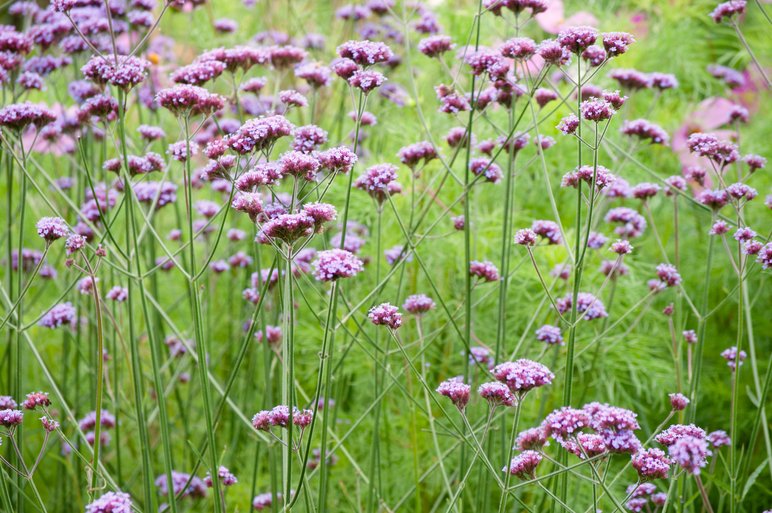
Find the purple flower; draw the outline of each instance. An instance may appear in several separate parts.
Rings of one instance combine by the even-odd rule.
[[[56,120],[56,115],[44,106],[33,104],[28,102],[14,104],[8,105],[0,109],[0,126],[16,131],[20,131],[30,125],[35,125],[38,129]]]
[[[65,325],[70,325],[74,323],[76,318],[76,311],[70,302],[66,302],[54,306],[41,318],[38,325],[52,329]]]
[[[580,120],[575,114],[570,114],[563,118],[557,126],[557,129],[565,135],[569,135],[574,133],[578,128],[580,124]]]
[[[705,467],[707,463],[707,459],[712,453],[708,448],[708,443],[704,437],[683,436],[677,440],[668,448],[670,457],[676,463],[689,473],[695,475],[699,475],[701,468]]]
[[[685,436],[701,438],[705,438],[706,434],[704,430],[692,424],[685,425],[675,424],[660,432],[655,438],[656,441],[661,444],[668,447],[672,445],[679,439]]]
[[[656,269],[659,280],[669,287],[678,286],[681,282],[681,277],[677,270],[673,265],[669,264],[659,264]]]
[[[548,414],[542,424],[542,428],[546,436],[550,436],[559,440],[564,440],[585,428],[589,427],[590,423],[590,416],[585,410],[568,407],[563,407]]]
[[[122,492],[107,492],[86,506],[85,513],[132,513],[132,502],[129,494]]]
[[[333,172],[340,172],[344,174],[350,172],[359,157],[346,147],[336,147],[321,152],[316,155],[323,168]]]
[[[632,466],[638,473],[640,479],[644,481],[656,479],[666,479],[672,462],[665,454],[662,450],[654,448],[650,449],[642,450],[632,456]]]
[[[630,136],[634,136],[640,139],[648,140],[653,144],[660,144],[667,145],[669,142],[669,136],[662,128],[644,119],[637,119],[630,121],[625,121],[621,130],[623,134]]]
[[[712,432],[707,435],[707,439],[714,448],[718,448],[724,446],[731,446],[731,440],[725,431],[721,430],[717,430]]]
[[[371,322],[376,326],[381,325],[387,326],[394,331],[402,325],[402,316],[397,307],[392,305],[389,303],[383,303],[373,307],[369,310],[368,315]]]
[[[317,280],[322,281],[333,281],[342,278],[348,278],[354,276],[363,270],[363,262],[352,253],[348,251],[339,249],[333,249],[319,252],[314,265],[316,269],[314,274]]]
[[[680,393],[670,393],[669,396],[670,403],[674,411],[680,411],[686,408],[690,401],[687,397]]]
[[[469,271],[470,275],[479,279],[485,282],[489,282],[498,281],[500,277],[498,270],[493,263],[486,261],[471,261]]]
[[[127,90],[141,83],[147,77],[147,72],[151,65],[149,61],[138,57],[121,55],[117,56],[110,55],[106,57],[100,56],[93,56],[81,69],[84,76],[98,84],[108,84],[122,89]]]
[[[390,164],[380,164],[369,167],[354,183],[354,186],[366,192],[380,203],[384,202],[392,191],[397,178],[397,167]]]
[[[429,57],[437,57],[449,51],[455,46],[449,36],[440,35],[430,36],[418,42],[418,50],[425,55]]]
[[[173,113],[178,116],[196,115],[201,114],[207,116],[222,109],[224,105],[224,99],[222,96],[212,93],[200,87],[186,84],[178,85],[159,91],[156,96],[156,100],[160,106],[169,110]]]
[[[559,227],[556,222],[545,220],[537,220],[532,223],[531,229],[539,236],[547,240],[549,244],[562,244],[562,238]]]
[[[462,382],[460,378],[453,378],[442,382],[436,390],[439,394],[450,399],[459,410],[464,410],[469,400],[470,392],[470,386]]]
[[[435,304],[433,300],[424,294],[417,294],[406,297],[403,307],[407,312],[416,315],[420,315],[429,311],[435,308]]]
[[[730,20],[736,16],[744,13],[746,8],[746,0],[731,0],[720,4],[709,14],[715,23],[720,23],[726,19]]]
[[[604,305],[600,300],[590,293],[580,292],[577,298],[577,304],[576,311],[580,314],[584,315],[585,320],[591,320],[600,318],[604,318],[608,316]],[[569,293],[556,301],[556,305],[560,313],[564,314],[568,312],[572,309],[572,295]]]
[[[530,450],[526,450],[514,457],[511,461],[508,467],[506,467],[502,470],[524,480],[535,478],[535,471],[542,459],[541,454],[535,451]]]
[[[239,154],[244,155],[257,151],[264,151],[269,150],[278,139],[291,135],[294,127],[284,116],[277,115],[261,118],[248,120],[235,132],[229,135],[226,140],[228,146]]]
[[[628,33],[622,32],[611,32],[602,34],[603,46],[610,56],[617,56],[625,53],[630,45],[635,42],[634,36]]]
[[[514,394],[523,394],[535,388],[550,384],[554,378],[554,374],[544,365],[534,361],[526,359],[520,359],[513,362],[507,362],[497,365],[493,370],[493,376],[499,381],[506,384]]]
[[[559,32],[557,40],[560,45],[575,54],[579,54],[595,42],[598,36],[597,30],[588,26],[579,26],[568,28]]]
[[[516,399],[506,384],[499,382],[490,382],[481,384],[478,390],[479,395],[488,402],[490,406],[494,408],[501,405],[508,406],[514,406]]]
[[[603,99],[593,98],[582,102],[580,106],[581,112],[584,119],[596,123],[610,119],[616,112],[610,103]]]
[[[652,86],[652,80],[649,76],[636,70],[619,68],[610,72],[608,76],[619,83],[621,87],[632,90],[647,89]]]
[[[536,339],[549,345],[563,345],[563,339],[560,327],[545,324],[536,330]]]
[[[393,53],[389,47],[385,44],[380,42],[373,42],[368,40],[358,41],[351,40],[337,47],[337,54],[342,58],[352,60],[357,64],[364,67],[388,61],[393,57]]]
[[[364,94],[368,94],[385,83],[387,79],[383,74],[376,71],[366,70],[354,72],[346,81],[353,87],[361,90]]]
[[[536,428],[531,428],[519,433],[516,439],[515,447],[519,450],[523,451],[528,450],[537,450],[548,444],[546,432],[542,427],[534,427]]]
[[[537,234],[531,229],[521,229],[516,232],[514,239],[515,244],[528,246],[532,246],[536,244],[537,238]]]
[[[172,73],[171,78],[173,82],[180,84],[186,84],[200,86],[209,81],[213,80],[221,75],[226,67],[224,63],[216,60],[201,61],[179,68]]]
[[[471,160],[469,167],[472,173],[477,176],[483,176],[488,182],[497,183],[501,180],[502,172],[500,167],[491,161],[484,158],[476,158]]]
[[[747,353],[741,349],[738,353],[737,346],[733,346],[721,352],[721,356],[727,361],[727,366],[733,371],[735,371],[737,366],[743,364],[743,362],[747,357]]]
[[[60,238],[68,237],[70,233],[69,229],[63,219],[56,217],[42,217],[36,224],[37,234],[47,242],[52,242]]]
[[[0,425],[8,428],[20,425],[23,420],[23,412],[19,410],[13,409],[4,409],[0,411]]]

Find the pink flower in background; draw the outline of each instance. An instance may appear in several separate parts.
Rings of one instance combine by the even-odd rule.
[[[552,34],[556,34],[565,27],[576,26],[587,26],[598,27],[598,21],[591,13],[584,11],[580,11],[566,18],[564,4],[562,0],[551,0],[546,11],[535,16],[536,21],[544,31]]]

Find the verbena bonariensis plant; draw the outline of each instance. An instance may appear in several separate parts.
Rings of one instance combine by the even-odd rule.
[[[655,2],[592,2],[593,14],[561,0],[482,0],[458,5],[380,0],[342,6],[328,2],[208,3],[202,0],[54,0],[48,5],[19,0],[6,6],[0,32],[0,157],[5,197],[2,239],[0,401],[0,511],[102,513],[212,511],[513,511],[756,512],[768,509],[772,455],[767,399],[772,378],[766,277],[772,258],[766,170],[769,17],[763,2]]]

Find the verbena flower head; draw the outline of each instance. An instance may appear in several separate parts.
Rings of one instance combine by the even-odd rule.
[[[672,462],[661,449],[652,448],[650,449],[642,450],[633,455],[631,461],[634,468],[642,481],[646,481],[656,479],[667,479],[668,473]]]
[[[337,54],[342,58],[349,59],[361,66],[368,66],[388,61],[393,57],[393,53],[387,45],[381,42],[375,42],[367,40],[357,41],[351,40],[337,47]]]
[[[225,63],[215,60],[198,61],[191,64],[177,69],[171,75],[172,81],[179,84],[186,84],[200,86],[210,81],[215,79],[222,74],[226,67]]]
[[[522,451],[529,450],[538,450],[548,444],[547,435],[545,431],[542,427],[536,427],[525,430],[518,434],[516,439],[515,446],[517,449]]]
[[[23,421],[23,412],[19,410],[13,409],[4,409],[0,411],[0,425],[9,428],[20,425]]]
[[[469,271],[470,275],[479,279],[485,282],[489,282],[498,281],[500,277],[498,270],[494,264],[488,261],[471,261],[470,264]]]
[[[629,136],[634,136],[643,140],[648,140],[653,144],[661,144],[665,145],[669,143],[669,137],[666,131],[657,125],[650,122],[644,119],[635,119],[637,120],[625,121],[621,130],[622,133]]]
[[[435,302],[429,297],[424,294],[417,294],[406,297],[403,307],[406,311],[414,315],[421,315],[435,308]]]
[[[559,226],[557,223],[547,220],[537,220],[532,223],[531,229],[540,237],[547,240],[549,244],[562,244],[562,237]]]
[[[462,382],[460,378],[453,378],[442,382],[436,389],[437,393],[450,399],[459,410],[464,410],[469,400],[470,394],[470,386]]]
[[[542,459],[541,454],[535,451],[530,450],[526,450],[514,457],[511,461],[508,467],[506,467],[502,470],[521,479],[526,480],[535,478],[535,471]]]
[[[156,96],[156,100],[160,106],[169,110],[177,116],[202,115],[208,116],[220,110],[224,107],[224,99],[222,96],[212,93],[200,87],[186,84],[178,85],[159,91]]]
[[[695,437],[686,435],[680,438],[668,447],[669,454],[675,464],[676,463],[689,473],[695,475],[699,475],[702,468],[707,465],[707,459],[712,453],[708,448],[708,441],[703,437]]]
[[[577,313],[584,315],[585,320],[592,320],[600,318],[604,318],[608,316],[604,305],[601,300],[589,293],[580,292],[577,297]],[[572,294],[569,293],[556,301],[556,305],[561,315],[571,311],[573,300]]]
[[[342,278],[348,278],[354,276],[363,270],[363,262],[352,253],[348,251],[340,249],[333,249],[331,250],[320,251],[314,264],[316,270],[314,274],[317,280],[322,281],[333,281]]]
[[[723,446],[731,446],[731,440],[725,431],[721,430],[717,430],[712,432],[707,435],[707,439],[714,448],[719,448]]]
[[[680,393],[670,393],[669,396],[670,403],[674,411],[680,411],[686,408],[690,401],[687,397]]]
[[[558,34],[557,40],[560,45],[569,51],[575,54],[579,54],[595,42],[598,36],[597,30],[588,26],[578,26],[576,27],[570,27],[563,30]]]
[[[676,286],[680,284],[682,280],[680,275],[677,270],[673,265],[669,264],[659,264],[656,269],[657,275],[660,281],[668,287]]]
[[[429,57],[438,57],[454,48],[454,44],[449,36],[441,35],[437,35],[433,36],[430,36],[418,42],[418,50],[425,55]]]
[[[545,324],[536,330],[536,339],[549,345],[564,345],[561,329],[556,326]]]
[[[362,91],[362,93],[367,94],[371,92],[385,83],[387,79],[383,74],[376,71],[368,70],[361,70],[353,73],[347,80],[350,86],[351,86]]]
[[[550,436],[558,440],[563,440],[582,430],[590,426],[590,416],[585,410],[568,407],[563,407],[548,414],[542,423],[542,427],[546,436]]]
[[[727,361],[727,365],[732,371],[736,370],[737,366],[741,366],[747,357],[747,353],[745,351],[741,350],[738,352],[737,346],[733,346],[729,348],[722,351],[721,356]]]
[[[141,83],[147,77],[147,72],[151,65],[150,62],[140,57],[119,55],[117,57],[111,54],[107,56],[93,56],[81,69],[84,76],[100,85],[108,84],[122,89],[127,90]]]
[[[538,55],[544,59],[545,63],[557,66],[565,65],[569,63],[571,59],[571,51],[556,40],[547,39],[541,42],[537,48]]]
[[[476,158],[471,160],[469,166],[472,173],[477,176],[481,176],[485,178],[485,180],[494,183],[499,183],[502,176],[502,170],[498,165],[486,158]]]
[[[478,394],[489,403],[490,407],[505,406],[514,406],[516,399],[506,384],[499,382],[491,382],[481,384],[478,389]]]
[[[76,311],[72,304],[68,302],[53,306],[41,319],[38,324],[41,326],[52,329],[65,325],[70,325],[74,323],[76,319]]]
[[[603,45],[607,53],[611,56],[615,56],[624,54],[630,45],[635,42],[635,37],[631,34],[623,32],[610,32],[602,34]]]
[[[570,114],[563,118],[557,126],[557,129],[565,135],[569,135],[575,133],[580,125],[580,121],[578,117],[574,114]]]
[[[528,246],[532,246],[536,244],[537,240],[537,234],[531,229],[521,229],[516,232],[514,239],[515,244]]]
[[[357,155],[349,149],[345,147],[336,147],[318,153],[317,157],[323,168],[333,172],[347,173],[351,170],[358,159]]]
[[[270,149],[276,141],[283,137],[290,136],[294,128],[293,124],[283,116],[279,115],[247,120],[236,132],[229,135],[226,140],[228,146],[239,154],[244,155],[249,154],[255,151],[262,151]]]
[[[514,394],[523,394],[535,388],[550,384],[554,378],[554,374],[543,364],[527,359],[520,359],[513,362],[507,362],[497,365],[493,370],[493,376],[499,381],[506,384]]]
[[[619,83],[620,86],[626,89],[632,90],[649,89],[652,85],[652,81],[650,76],[633,69],[625,69],[619,68],[610,72],[608,76]]]
[[[373,307],[369,310],[368,315],[371,322],[375,325],[382,325],[387,326],[394,331],[402,325],[402,316],[397,307],[392,305],[389,303],[384,303]]]
[[[593,98],[583,101],[580,106],[582,117],[586,120],[597,123],[608,120],[616,113],[612,105],[604,99]]]
[[[32,410],[36,409],[36,407],[41,406],[45,407],[51,405],[51,402],[48,396],[48,393],[42,392],[32,392],[27,395],[22,405],[25,409]]]
[[[378,202],[383,203],[392,191],[397,178],[397,167],[390,164],[380,164],[369,167],[354,183],[354,186],[366,192]]]
[[[501,54],[505,57],[520,60],[524,60],[532,57],[535,53],[537,48],[536,44],[532,39],[525,37],[517,37],[504,42],[500,49]]]
[[[725,20],[730,20],[744,13],[746,8],[746,0],[729,0],[729,1],[721,3],[709,14],[715,23],[720,23]]]
[[[69,229],[63,219],[56,217],[42,217],[36,224],[37,234],[47,242],[52,242],[60,238],[68,237],[70,233]]]
[[[706,434],[703,429],[692,424],[685,425],[679,424],[672,425],[655,436],[655,440],[662,445],[669,447],[677,440],[685,436],[701,438],[705,438]]]
[[[8,105],[0,109],[0,127],[4,127],[13,131],[20,131],[31,125],[39,129],[55,121],[57,116],[46,107],[27,102]]]
[[[85,513],[132,513],[132,502],[129,494],[122,492],[107,492],[86,506]]]

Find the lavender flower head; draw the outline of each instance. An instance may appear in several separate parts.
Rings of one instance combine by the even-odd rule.
[[[651,448],[652,449],[642,450],[632,456],[632,466],[637,471],[639,476],[642,481],[646,481],[656,479],[666,479],[672,462],[661,449]]]
[[[687,397],[680,393],[670,393],[669,396],[670,403],[674,411],[680,411],[686,408],[690,401]]]
[[[572,53],[579,54],[589,47],[590,45],[594,44],[598,36],[597,30],[588,26],[579,26],[575,27],[570,27],[561,31],[558,35],[557,40],[560,45]]]
[[[689,473],[695,475],[699,475],[702,468],[707,465],[707,459],[712,453],[708,448],[708,441],[703,437],[683,436],[677,440],[668,448],[669,454],[673,461]]]
[[[436,390],[440,395],[449,398],[458,409],[462,411],[466,406],[469,400],[471,387],[468,385],[462,382],[460,378],[451,378],[441,383]]]
[[[76,310],[70,302],[66,302],[54,306],[41,318],[38,324],[41,326],[52,329],[65,325],[70,325],[74,323],[76,318]]]
[[[737,346],[733,346],[729,348],[722,351],[721,355],[727,362],[727,366],[734,372],[739,364],[740,367],[743,363],[743,362],[747,357],[747,353],[741,349],[738,353]]]
[[[37,234],[47,242],[52,242],[60,238],[68,237],[70,233],[69,229],[63,219],[56,217],[42,217],[36,224]]]
[[[535,451],[530,450],[526,450],[512,459],[508,467],[503,468],[502,470],[524,480],[535,478],[535,471],[542,459],[541,454]]]
[[[490,406],[494,408],[501,405],[508,406],[514,406],[516,399],[507,385],[500,382],[488,382],[480,385],[478,389],[478,394],[489,403]]]
[[[563,339],[561,331],[559,327],[551,325],[544,325],[536,330],[536,339],[549,345],[563,345]]]
[[[513,393],[522,395],[535,388],[550,384],[554,378],[554,374],[543,364],[527,359],[520,359],[513,362],[505,362],[496,366],[493,370],[493,376],[499,381],[506,384]]]
[[[384,325],[393,330],[398,329],[402,324],[402,316],[397,307],[392,305],[389,303],[384,303],[373,307],[369,310],[368,315],[369,318],[374,325]]]
[[[132,502],[129,494],[122,492],[107,492],[91,503],[86,506],[85,513],[132,513]]]
[[[417,294],[406,297],[403,307],[406,311],[414,315],[421,315],[435,308],[435,302],[429,297],[424,294]]]
[[[363,262],[352,253],[348,251],[340,249],[332,249],[318,252],[317,259],[314,263],[316,279],[320,281],[333,281],[342,278],[348,278],[354,276],[363,270]]]

